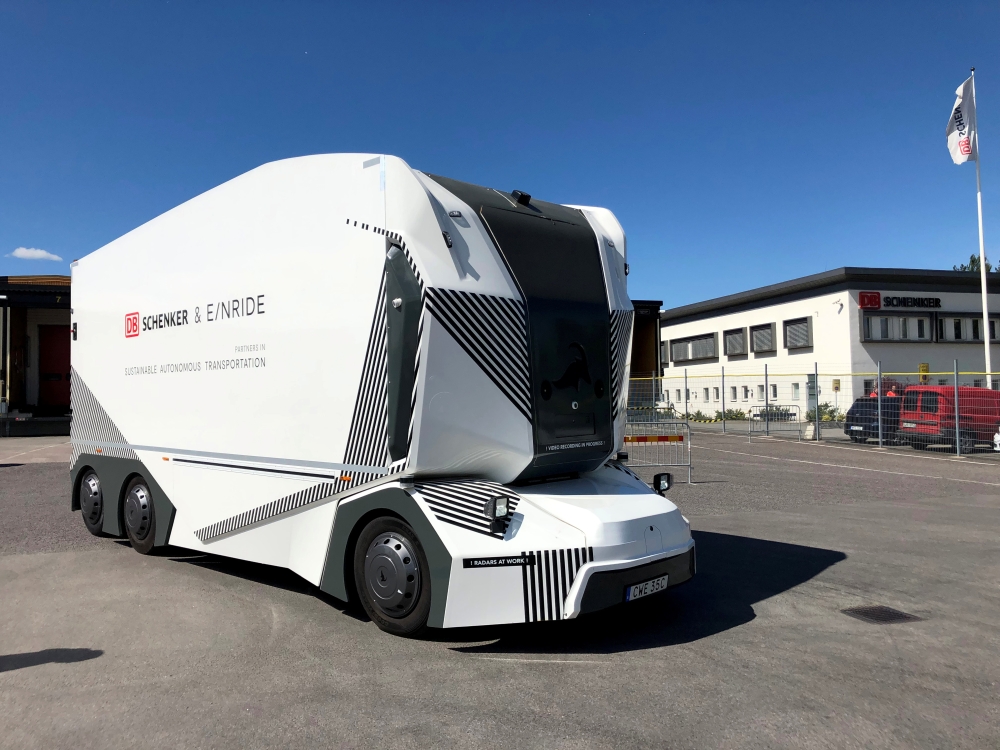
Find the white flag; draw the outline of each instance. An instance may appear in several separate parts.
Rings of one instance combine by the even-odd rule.
[[[954,163],[958,164],[978,160],[978,149],[974,85],[974,79],[970,76],[956,91],[957,98],[946,130],[948,147]]]

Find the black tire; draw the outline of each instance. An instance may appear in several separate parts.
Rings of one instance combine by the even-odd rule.
[[[855,443],[860,443],[865,442],[866,439],[852,434],[852,435],[849,436],[851,441]]]
[[[141,554],[147,555],[153,550],[155,537],[155,513],[150,490],[145,479],[140,476],[136,476],[129,483],[126,489],[123,505],[123,516],[125,532],[133,548]]]
[[[921,440],[912,440],[911,445],[914,449],[919,450],[926,450],[928,447],[928,443]]]
[[[379,517],[368,523],[362,531],[355,546],[353,566],[355,588],[364,610],[382,631],[399,636],[415,636],[426,627],[431,603],[431,583],[426,555],[415,532],[408,524],[394,517]]]
[[[104,507],[103,490],[98,475],[92,470],[88,470],[81,478],[78,491],[78,498],[84,523],[89,532],[98,537],[103,534]]]
[[[963,455],[970,454],[975,450],[976,444],[976,436],[974,432],[968,431],[962,431],[959,436],[960,444],[960,450]]]

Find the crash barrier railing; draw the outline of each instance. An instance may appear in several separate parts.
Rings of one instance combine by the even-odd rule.
[[[771,409],[796,406],[801,440],[838,440],[889,447],[1000,458],[1000,373],[987,374],[980,370],[962,370],[956,361],[950,370],[916,362],[891,371],[878,362],[871,370],[859,371],[843,363],[809,363],[795,373],[751,361],[745,365],[709,363],[682,368],[672,364],[662,377],[630,380],[630,392],[641,393],[643,403],[656,402],[645,410],[668,415],[692,425],[698,432],[731,431],[757,436],[762,430],[774,436],[770,419],[750,419],[755,412],[771,415]],[[926,401],[919,391],[928,390]]]
[[[691,484],[691,451],[690,428],[685,422],[676,420],[650,421],[637,422],[627,421],[624,442],[628,457],[627,463],[631,468],[648,467],[687,467],[687,482]]]
[[[750,407],[748,423],[748,439],[752,441],[753,437],[768,436],[801,439],[803,427],[799,405],[788,405],[770,404],[766,406],[754,406]]]

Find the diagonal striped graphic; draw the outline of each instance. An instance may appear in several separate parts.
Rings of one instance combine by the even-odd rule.
[[[431,509],[438,520],[472,531],[502,539],[506,531],[506,523],[503,532],[491,532],[491,522],[483,514],[484,503],[491,498],[501,496],[512,498],[509,504],[510,514],[514,511],[520,498],[509,489],[496,482],[476,480],[452,480],[433,482],[418,482],[413,485],[413,490]]]
[[[532,411],[526,309],[521,300],[432,287],[426,289],[426,307],[528,421],[532,423]]]
[[[72,448],[70,464],[72,470],[82,453],[96,453],[106,456],[138,460],[137,455],[75,369],[71,368],[71,440]]]
[[[384,316],[385,300],[385,278],[383,274],[381,279],[367,345],[363,369],[343,463],[355,465],[384,467],[389,465],[387,422],[387,380],[386,333]],[[336,493],[384,475],[354,472],[350,474],[343,474],[336,482]]]
[[[555,550],[529,551],[520,553],[532,561],[522,568],[522,579],[525,613],[525,622],[533,622],[549,620],[562,620],[565,609],[565,601],[579,571],[584,564],[593,561],[593,547],[581,547]]]
[[[294,493],[236,515],[195,531],[195,536],[202,542],[212,541],[232,531],[244,528],[331,496],[335,492],[333,483],[321,483],[299,492]]]
[[[625,401],[627,397],[627,377],[626,366],[632,333],[634,310],[613,310],[610,314],[610,352],[612,387],[612,421],[616,420],[618,416],[625,408]]]

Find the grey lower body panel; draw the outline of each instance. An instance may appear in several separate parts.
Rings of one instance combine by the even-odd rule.
[[[140,475],[145,479],[150,490],[156,519],[154,545],[158,547],[167,545],[176,509],[167,495],[154,479],[141,460],[84,453],[80,455],[70,472],[72,492],[71,510],[79,510],[79,482],[86,470],[91,469],[96,472],[100,481],[104,498],[104,509],[103,532],[113,536],[123,536],[125,532],[122,522],[121,510],[127,484],[133,476]]]

